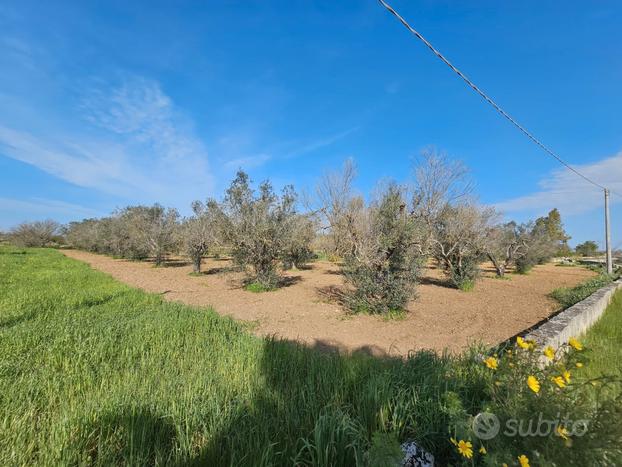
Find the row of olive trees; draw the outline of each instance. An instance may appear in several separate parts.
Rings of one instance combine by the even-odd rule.
[[[272,289],[278,286],[280,279],[279,270],[293,267],[303,267],[312,257],[311,244],[317,231],[313,217],[296,212],[297,195],[291,186],[286,187],[281,194],[276,194],[269,182],[262,183],[257,190],[253,189],[248,175],[240,170],[232,182],[221,203],[211,198],[205,202],[195,201],[192,205],[192,216],[181,218],[176,210],[159,206],[132,206],[118,210],[108,217],[70,223],[66,228],[66,238],[69,245],[86,250],[136,260],[153,257],[156,265],[162,265],[170,254],[183,253],[190,259],[195,273],[200,273],[202,260],[209,252],[219,248],[228,248],[236,265],[247,272],[247,281],[255,284],[261,290]]]
[[[77,248],[118,257],[137,260],[153,257],[156,265],[162,265],[166,259],[166,256],[177,249],[179,240],[178,224],[179,216],[178,211],[156,204],[152,206],[130,206],[116,211],[110,216],[98,219],[87,219],[80,222],[71,222],[65,229],[65,236],[68,244]]]
[[[56,246],[63,243],[63,239],[61,225],[56,221],[48,219],[43,221],[24,222],[16,226],[7,234],[3,234],[2,237],[19,247],[37,247]]]
[[[426,152],[416,168],[414,179],[410,187],[389,183],[378,189],[369,204],[354,192],[355,168],[351,161],[346,162],[341,172],[327,173],[317,188],[319,205],[315,210],[321,217],[324,243],[333,255],[343,258],[343,271],[350,288],[345,300],[352,310],[382,313],[403,309],[414,296],[421,266],[430,259],[435,260],[453,286],[465,290],[472,288],[479,274],[481,263],[487,259],[492,262],[498,275],[502,277],[508,268],[514,267],[520,272],[527,272],[533,265],[546,261],[557,251],[561,242],[566,240],[556,209],[546,217],[527,224],[499,223],[499,215],[492,209],[478,204],[472,196],[472,189],[465,167],[435,152]]]
[[[312,245],[321,239],[326,253],[340,259],[348,290],[345,299],[351,310],[382,313],[403,309],[408,301],[414,297],[421,266],[433,259],[453,286],[465,290],[473,288],[483,261],[490,260],[501,277],[511,266],[522,273],[547,260],[567,241],[557,209],[529,224],[500,223],[497,212],[476,202],[464,166],[430,150],[424,154],[415,170],[412,182],[404,185],[388,182],[379,186],[368,201],[353,189],[356,172],[353,162],[347,161],[341,171],[326,174],[317,187],[316,204],[302,213],[297,210],[298,198],[292,186],[287,186],[278,194],[267,181],[254,188],[247,174],[239,171],[220,202],[213,199],[192,203],[192,215],[182,219],[176,210],[157,205],[125,207],[107,217],[70,223],[64,230],[67,243],[77,248],[137,260],[152,257],[157,265],[164,264],[168,255],[183,253],[189,258],[196,273],[200,273],[202,260],[208,253],[223,249],[229,251],[235,264],[247,274],[246,280],[253,290],[268,290],[280,286],[280,271],[294,266],[300,268],[313,257]],[[29,229],[42,227],[34,224],[18,227],[24,240]]]

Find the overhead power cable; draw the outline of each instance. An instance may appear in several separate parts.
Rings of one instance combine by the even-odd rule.
[[[521,125],[504,110],[457,68],[445,57],[427,40],[406,21],[399,13],[383,0],[379,0],[379,3],[393,15],[414,35],[420,40],[440,59],[449,67],[470,87],[476,92],[498,112],[538,146],[564,166],[591,184],[604,190],[608,190],[605,186],[601,185],[580,172],[567,163],[553,151],[540,141],[525,128]],[[612,193],[622,196],[616,193],[609,190]]]

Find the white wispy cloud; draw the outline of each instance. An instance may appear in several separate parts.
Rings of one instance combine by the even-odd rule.
[[[259,154],[257,155],[242,157],[238,158],[227,161],[223,166],[228,169],[233,170],[240,168],[247,170],[261,166],[273,158],[267,154]]]
[[[567,215],[574,215],[583,213],[602,206],[603,200],[603,192],[567,169],[559,169],[554,171],[540,181],[539,185],[541,189],[536,192],[497,203],[495,207],[501,211],[513,213],[527,211],[538,213],[543,213],[553,207],[557,207],[563,213]],[[591,164],[579,165],[573,165],[576,169],[591,179],[617,192],[622,194],[622,151],[618,154]],[[612,203],[622,202],[620,198],[612,197]]]
[[[32,133],[0,124],[0,149],[3,154],[34,166],[68,182],[137,201],[188,204],[192,199],[203,198],[211,192],[214,180],[209,169],[207,152],[201,140],[194,134],[191,123],[177,108],[156,82],[140,78],[129,78],[117,87],[103,87],[89,90],[81,108],[84,118],[96,127],[82,134],[68,131],[54,137]]]
[[[300,156],[317,150],[327,146],[331,145],[340,140],[357,131],[360,127],[353,127],[341,132],[331,135],[327,137],[321,138],[311,142],[303,145],[289,152],[284,158],[291,158]]]
[[[241,168],[246,170],[259,167],[273,160],[282,160],[296,158],[331,145],[358,130],[358,126],[343,131],[311,141],[303,143],[285,142],[280,143],[280,148],[266,151],[250,155],[244,155],[227,160],[223,164],[224,168],[231,170]],[[233,153],[248,151],[247,146],[251,145],[250,141],[230,136],[220,142],[234,148]]]

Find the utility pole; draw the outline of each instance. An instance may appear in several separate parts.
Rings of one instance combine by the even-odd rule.
[[[609,209],[609,190],[604,188],[605,202],[605,232],[606,254],[606,266],[608,274],[612,274],[613,270],[612,259],[611,243],[610,232]]]

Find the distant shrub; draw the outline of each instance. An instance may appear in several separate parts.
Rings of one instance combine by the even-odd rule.
[[[576,253],[582,256],[595,256],[598,252],[598,243],[589,240],[577,245],[575,248]]]
[[[11,230],[9,236],[10,241],[17,246],[24,247],[41,247],[57,245],[63,241],[60,235],[60,224],[52,220],[43,220],[45,221],[25,222],[20,224]]]

